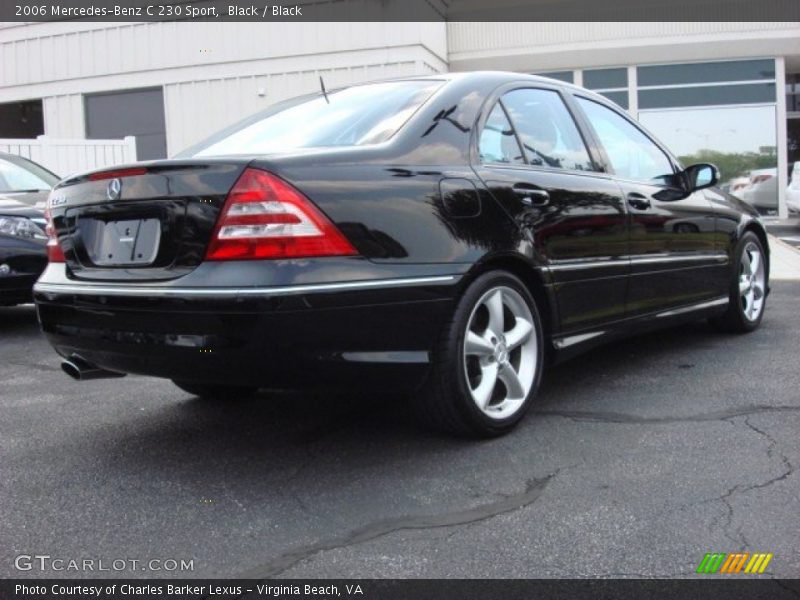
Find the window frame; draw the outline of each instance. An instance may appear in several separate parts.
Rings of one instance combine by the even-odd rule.
[[[581,99],[595,103],[611,111],[627,122],[637,130],[658,149],[665,156],[673,171],[672,175],[679,176],[684,169],[681,164],[670,151],[645,128],[628,114],[609,101],[584,92],[573,92],[570,99],[576,110],[580,112],[580,117],[584,125],[594,139],[598,153],[602,155],[606,173],[613,176],[620,181],[641,184],[646,184],[665,189],[675,188],[665,183],[660,183],[650,180],[635,179],[616,174],[607,152],[601,140],[589,118],[577,100]]]
[[[494,165],[504,167],[510,166],[517,167],[522,167],[529,166],[526,159],[526,155],[525,151],[515,127],[505,106],[499,97],[496,102],[491,107],[482,123],[480,132],[477,138],[478,159],[480,164],[485,165]],[[521,163],[516,162],[510,163],[496,162],[492,161],[488,162],[482,160],[480,151],[481,139],[486,128],[486,124],[491,116],[494,112],[496,107],[499,107],[510,127],[515,140],[523,162]]]
[[[575,108],[565,86],[554,84],[526,81],[508,82],[496,88],[485,98],[471,141],[471,163],[486,168],[518,169],[529,171],[544,171],[550,173],[556,173],[589,176],[604,176],[606,172],[603,162],[604,155],[599,153],[594,138],[586,134],[590,132],[576,113]],[[528,163],[527,157],[518,135],[516,126],[501,100],[508,92],[525,89],[543,90],[554,92],[560,97],[565,109],[571,118],[583,143],[592,166],[592,170],[581,170],[551,167],[547,165],[535,165]],[[525,162],[524,164],[483,162],[480,157],[480,139],[487,120],[497,104],[501,106],[511,126]]]

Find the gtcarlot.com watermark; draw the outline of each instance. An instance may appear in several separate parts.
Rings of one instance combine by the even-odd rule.
[[[14,558],[14,568],[20,571],[57,572],[140,572],[144,571],[159,572],[181,572],[194,571],[194,559],[155,558],[146,560],[133,558],[76,558],[56,557],[45,554],[20,554]]]

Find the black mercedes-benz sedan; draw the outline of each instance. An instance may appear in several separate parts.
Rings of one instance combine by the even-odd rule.
[[[768,287],[769,255],[766,233],[754,209],[715,188],[720,174],[712,164],[684,165],[618,106],[585,89],[544,78],[486,71],[361,84],[285,101],[225,130],[170,160],[142,163],[70,177],[58,185],[49,198],[49,265],[34,289],[42,329],[64,360],[63,369],[78,380],[135,373],[168,378],[193,395],[228,398],[263,388],[298,387],[409,390],[420,415],[437,427],[473,435],[497,435],[511,430],[534,401],[544,365],[619,336],[694,319],[710,319],[726,331],[755,330],[763,316]]]

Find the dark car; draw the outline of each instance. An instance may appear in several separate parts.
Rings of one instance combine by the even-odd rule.
[[[49,193],[58,181],[60,177],[36,162],[21,156],[0,152],[0,200],[12,199],[24,204],[44,210]]]
[[[48,194],[58,181],[58,177],[37,163],[16,155],[0,153],[0,305],[5,306],[33,302],[32,289],[33,285],[47,264],[45,246],[46,242],[44,208]]]
[[[719,172],[710,164],[684,167],[619,107],[590,91],[548,79],[509,73],[468,73],[364,84],[286,101],[229,128],[174,158],[72,177],[60,183],[50,197],[50,264],[35,288],[42,330],[65,361],[63,369],[78,379],[136,373],[169,378],[190,394],[225,398],[267,388],[307,386],[410,391],[420,414],[436,427],[477,435],[497,435],[515,426],[534,399],[544,365],[619,336],[689,320],[710,318],[722,328],[739,332],[756,329],[763,316],[768,280],[768,244],[755,210],[715,188]]]

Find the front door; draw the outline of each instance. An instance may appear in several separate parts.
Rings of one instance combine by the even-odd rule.
[[[726,294],[727,278],[720,279],[719,274],[726,272],[727,255],[715,248],[715,214],[711,204],[702,192],[696,192],[684,198],[675,192],[677,167],[670,157],[634,123],[621,113],[596,101],[578,96],[576,99],[604,150],[627,203],[630,228],[630,278],[628,286],[627,311],[632,316],[706,301]]]
[[[481,134],[479,144],[480,161],[475,170],[495,197],[521,227],[526,251],[549,271],[556,298],[561,336],[556,343],[573,338],[568,334],[599,329],[602,323],[622,318],[625,312],[626,281],[628,272],[628,238],[625,206],[618,186],[612,178],[598,171],[571,114],[558,90],[543,88],[516,88],[503,94],[490,112]]]

